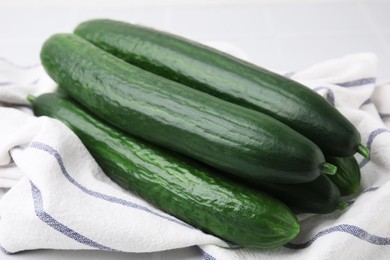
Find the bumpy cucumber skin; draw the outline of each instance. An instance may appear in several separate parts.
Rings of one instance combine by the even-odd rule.
[[[46,41],[41,52],[41,60],[48,74],[65,89],[69,95],[84,105],[91,111],[124,131],[203,162],[228,173],[253,181],[292,183],[310,182],[320,175],[320,168],[324,161],[324,157],[320,149],[310,140],[278,121],[261,113],[230,103],[135,67],[106,52],[77,36],[68,34],[57,34]]]
[[[361,189],[361,174],[358,162],[353,156],[347,157],[336,157],[326,156],[328,162],[333,164],[337,167],[337,171],[335,175],[329,177],[332,182],[337,186],[340,191],[342,196],[345,196],[353,194],[357,192]]]
[[[226,100],[267,114],[283,122],[310,139],[318,145],[325,154],[337,156],[351,156],[357,152],[360,141],[360,135],[356,128],[339,112],[318,94],[303,85],[272,72],[208,47],[174,35],[144,27],[111,20],[93,20],[82,23],[75,29],[75,33],[107,51],[139,67]]]
[[[47,116],[58,119],[67,125],[81,140],[108,176],[122,187],[133,191],[163,210],[194,226],[224,239],[242,246],[261,249],[278,247],[293,239],[299,232],[299,224],[296,218],[286,206],[280,202],[267,195],[237,184],[222,177],[218,172],[188,158],[170,151],[151,145],[139,139],[130,136],[102,122],[73,101],[57,94],[45,94],[36,98],[33,102],[34,114],[38,116]]]

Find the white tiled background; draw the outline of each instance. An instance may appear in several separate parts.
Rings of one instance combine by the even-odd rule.
[[[222,41],[232,43],[244,51],[251,61],[268,68],[287,71],[296,71],[321,61],[357,52],[375,52],[378,56],[379,62],[378,71],[379,81],[390,80],[390,1],[317,1],[281,0],[275,1],[257,0],[208,0],[189,1],[167,0],[121,1],[85,0],[79,2],[75,0],[62,1],[36,0],[25,1],[19,0],[0,0],[0,56],[20,65],[31,65],[39,62],[39,50],[44,40],[56,32],[71,32],[78,23],[87,19],[104,17],[140,23],[176,33],[198,41]],[[12,257],[18,259],[65,259],[69,258],[86,259],[126,259],[130,257],[138,259],[165,259],[200,258],[200,252],[194,249],[174,251],[150,255],[146,254],[140,255],[118,254],[95,252],[73,252],[41,251],[25,253]],[[8,259],[8,256],[0,255],[1,259]]]

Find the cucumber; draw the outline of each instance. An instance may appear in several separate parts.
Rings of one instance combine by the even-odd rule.
[[[325,214],[330,213],[338,209],[344,209],[347,205],[345,201],[341,200],[340,192],[337,186],[326,176],[321,174],[318,178],[311,182],[299,184],[279,184],[265,183],[251,184],[250,186],[254,187],[271,195],[287,205],[291,209],[296,213],[310,213]]]
[[[312,181],[320,175],[321,171],[332,173],[336,170],[332,165],[325,163],[324,156],[320,149],[310,140],[278,121],[264,114],[230,103],[133,66],[106,52],[77,36],[69,34],[57,34],[48,39],[43,46],[41,53],[42,64],[50,76],[72,97],[98,116],[126,132],[154,143],[191,157],[223,171],[254,182],[260,181],[280,183],[300,183]]]
[[[299,232],[300,227],[296,218],[286,206],[277,200],[267,195],[237,184],[225,178],[218,172],[200,163],[178,154],[147,143],[140,139],[126,135],[125,133],[101,121],[72,100],[53,93],[42,95],[36,98],[30,98],[33,105],[34,114],[38,116],[48,116],[59,120],[66,124],[81,140],[107,175],[115,182],[124,188],[133,191],[146,200],[160,208],[164,211],[206,232],[245,247],[266,249],[281,246],[294,238]]]
[[[345,196],[353,194],[357,192],[361,189],[361,174],[358,162],[353,156],[347,157],[336,157],[326,156],[327,161],[337,166],[337,173],[333,176],[329,176],[331,181],[337,186],[340,191],[342,196]]]
[[[136,66],[191,87],[208,93],[217,97],[267,114],[285,123],[317,144],[325,154],[337,156],[350,156],[357,152],[368,158],[368,149],[360,144],[361,138],[356,128],[339,112],[317,93],[299,83],[267,70],[195,42],[167,33],[136,25],[110,20],[93,20],[82,23],[73,32],[105,50]]]

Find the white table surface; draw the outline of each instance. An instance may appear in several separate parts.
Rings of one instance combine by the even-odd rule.
[[[0,1],[0,56],[20,65],[31,65],[39,62],[39,53],[42,43],[51,35],[58,32],[71,32],[80,21],[95,18],[109,18],[140,23],[172,32],[199,41],[221,41],[231,43],[243,50],[251,61],[267,68],[286,71],[296,71],[321,61],[358,52],[374,52],[379,56],[378,81],[390,80],[390,1],[349,1],[309,4],[305,1],[295,1],[296,3],[284,3],[272,4],[268,1],[247,1],[239,6],[236,1],[224,1],[230,3],[225,5],[209,4],[198,5],[194,0],[190,5],[179,4],[174,1],[164,1],[170,4],[152,5],[158,1],[150,1],[145,5],[112,1],[102,3],[95,5],[79,4],[75,1],[60,4],[44,1],[40,4],[25,4],[19,1]],[[0,259],[156,259],[200,259],[202,256],[198,248],[192,248],[149,254],[132,254],[91,251],[66,251],[40,250],[22,253],[11,256],[0,254]],[[32,3],[41,2],[36,0]]]

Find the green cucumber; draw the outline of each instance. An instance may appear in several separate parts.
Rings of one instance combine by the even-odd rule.
[[[252,184],[249,186],[255,187],[275,197],[284,203],[296,213],[310,213],[325,214],[330,213],[337,209],[342,209],[346,206],[346,202],[340,199],[340,192],[337,186],[326,176],[321,174],[318,178],[311,182],[298,184],[280,184],[264,183]]]
[[[356,128],[338,111],[319,95],[303,85],[272,72],[195,42],[167,33],[144,27],[111,20],[93,20],[82,23],[75,29],[75,33],[103,49],[136,66],[231,102],[265,113],[283,122],[310,139],[318,145],[325,154],[337,156],[350,156],[357,152],[368,158],[368,149],[360,144],[361,138]]]
[[[80,37],[69,34],[57,34],[48,39],[43,46],[41,53],[42,64],[50,76],[72,97],[98,116],[128,133],[196,159],[223,171],[255,182],[260,181],[280,183],[300,183],[312,181],[320,175],[322,170],[331,174],[337,169],[325,162],[323,153],[313,142],[277,120],[258,112],[222,100],[197,90],[187,87],[131,65],[93,45]]]
[[[299,232],[300,227],[296,218],[285,205],[269,196],[230,181],[214,170],[189,158],[147,143],[140,139],[126,135],[125,133],[103,122],[73,101],[57,94],[52,93],[42,95],[36,98],[30,98],[33,105],[34,114],[38,116],[47,116],[58,119],[67,125],[81,140],[107,175],[114,181],[124,188],[135,192],[154,205],[201,230],[242,246],[261,249],[278,247],[293,239]]]
[[[361,174],[359,166],[357,161],[354,156],[346,157],[336,157],[326,156],[327,161],[337,166],[337,174],[333,176],[329,176],[330,180],[337,186],[340,191],[342,196],[350,195],[358,192],[361,188]]]

